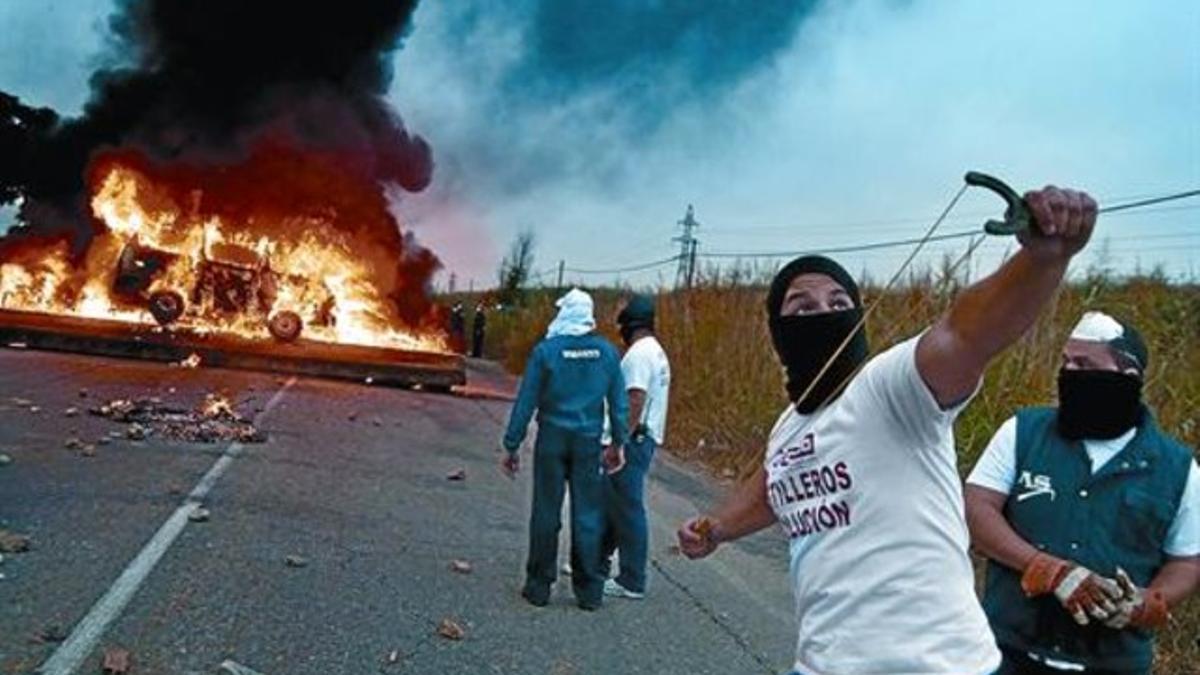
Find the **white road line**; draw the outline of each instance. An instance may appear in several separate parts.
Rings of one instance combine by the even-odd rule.
[[[169,517],[108,590],[92,607],[87,614],[74,628],[69,636],[37,671],[45,675],[72,675],[91,653],[111,623],[118,617],[162,557],[187,525],[192,512],[196,509],[242,449],[242,443],[235,442],[230,444],[187,497],[183,504]],[[273,409],[296,380],[293,376],[270,399],[255,421]]]

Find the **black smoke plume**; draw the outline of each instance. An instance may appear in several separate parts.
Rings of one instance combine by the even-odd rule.
[[[83,224],[85,168],[96,151],[116,147],[136,149],[161,162],[217,163],[235,161],[257,142],[267,140],[334,156],[372,179],[419,192],[430,182],[433,166],[429,145],[408,131],[382,98],[392,81],[391,56],[406,35],[418,0],[118,0],[109,21],[110,41],[108,64],[91,77],[92,95],[79,118],[63,119],[51,110],[31,107],[0,91],[0,205],[21,199],[20,221],[40,232],[70,232],[77,246],[84,245],[90,228]]]

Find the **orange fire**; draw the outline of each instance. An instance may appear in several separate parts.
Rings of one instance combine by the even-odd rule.
[[[133,152],[109,152],[93,162],[89,176],[91,213],[95,232],[82,255],[74,256],[66,240],[43,240],[6,250],[0,260],[0,308],[116,320],[159,329],[284,341],[304,340],[426,351],[446,351],[446,339],[425,288],[438,261],[402,235],[383,190],[339,157],[295,153],[281,147],[262,146],[244,161],[216,166],[173,165],[162,167]]]

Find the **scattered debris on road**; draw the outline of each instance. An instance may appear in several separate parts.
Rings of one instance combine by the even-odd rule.
[[[473,570],[471,563],[465,560],[457,559],[450,562],[450,569],[455,572],[461,574],[470,574]]]
[[[452,481],[464,481],[466,478],[466,472],[465,468],[459,468],[447,474],[446,479]]]
[[[116,648],[105,650],[103,659],[102,672],[106,675],[125,675],[129,672],[130,666],[130,654],[127,650]]]
[[[0,466],[6,466],[10,464],[14,461],[12,457],[8,454],[0,453]]]
[[[385,663],[389,665],[395,664],[399,662],[400,658],[400,650],[392,650],[385,659]]]
[[[358,412],[350,412],[347,417],[348,421],[352,422],[357,420],[358,416]]]
[[[14,397],[9,400],[14,406],[26,408],[32,407],[34,404],[31,400],[17,397]]]
[[[0,553],[20,553],[29,551],[31,546],[31,538],[27,535],[17,533],[4,529],[0,529]]]
[[[464,639],[466,635],[466,629],[454,620],[449,618],[443,618],[437,629],[437,634],[442,637],[451,640],[458,641]]]
[[[255,426],[252,421],[240,415],[226,397],[210,393],[198,409],[192,410],[165,404],[157,397],[134,399],[115,399],[91,409],[90,414],[128,425],[123,436],[132,440],[143,440],[152,435],[168,440],[188,442],[211,443],[223,441],[235,441],[245,443],[260,443],[266,441],[266,434]]]
[[[306,567],[309,564],[307,559],[299,555],[292,554],[285,557],[285,562],[286,566],[296,568]]]
[[[78,396],[81,398],[87,398],[89,394],[89,390],[86,388],[80,388],[78,392]]]
[[[97,453],[96,449],[96,445],[92,444],[84,444],[80,451],[80,455],[84,457],[94,457]]]
[[[69,450],[79,450],[83,448],[84,444],[82,440],[77,437],[69,437],[64,443],[64,447]]]
[[[240,664],[231,660],[226,660],[220,664],[219,668],[220,672],[229,675],[264,675],[246,666]]]
[[[64,417],[74,417],[78,415],[79,411],[76,407],[67,407],[63,412]]]
[[[193,522],[205,522],[209,521],[211,514],[208,509],[200,508],[195,508],[189,515],[189,520]]]

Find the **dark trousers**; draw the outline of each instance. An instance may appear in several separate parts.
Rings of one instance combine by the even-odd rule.
[[[1144,671],[1121,671],[1088,669],[1084,671],[1071,671],[1053,668],[1030,658],[1025,652],[1007,647],[1001,646],[1001,650],[1003,657],[1000,669],[994,675],[1077,675],[1081,672],[1085,675],[1149,675]]]
[[[641,433],[625,445],[626,466],[620,471],[605,478],[606,525],[602,561],[602,570],[607,577],[609,560],[614,550],[619,552],[619,573],[615,581],[628,590],[641,593],[645,591],[648,553],[648,526],[644,497],[646,480],[656,448],[655,440],[648,434]]]
[[[604,577],[600,568],[603,515],[601,460],[602,447],[599,439],[571,432],[548,425],[539,427],[534,454],[533,506],[530,521],[530,537],[525,593],[538,597],[548,597],[550,586],[557,578],[558,535],[561,525],[560,517],[565,489],[570,486],[572,584],[576,598],[582,604],[599,605],[602,599]]]

